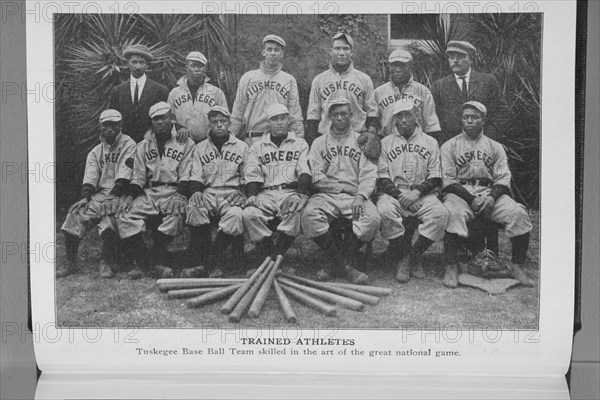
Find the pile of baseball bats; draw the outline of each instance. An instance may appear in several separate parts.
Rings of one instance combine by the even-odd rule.
[[[280,255],[274,261],[268,256],[249,279],[202,278],[158,279],[157,284],[161,292],[167,292],[168,299],[187,299],[186,306],[194,309],[220,300],[227,299],[220,312],[228,315],[229,322],[238,322],[246,315],[252,318],[259,317],[269,293],[273,288],[287,322],[294,323],[298,321],[289,298],[314,309],[328,316],[336,316],[338,306],[361,312],[366,305],[377,305],[380,297],[391,294],[390,288],[329,282],[320,282],[284,273],[278,270],[284,258]]]

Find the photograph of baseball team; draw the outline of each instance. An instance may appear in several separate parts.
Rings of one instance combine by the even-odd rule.
[[[395,298],[408,290],[427,293],[432,302],[470,302],[479,319],[505,296],[518,315],[495,316],[503,329],[525,321],[527,327],[537,326],[540,265],[532,230],[539,236],[539,213],[519,201],[511,165],[517,153],[504,141],[509,110],[505,88],[494,74],[476,69],[480,51],[468,36],[450,35],[440,49],[445,64],[430,68],[444,73],[424,83],[416,80],[421,55],[413,45],[398,46],[381,43],[386,52],[380,61],[385,79],[370,76],[354,57],[364,37],[359,27],[369,19],[360,15],[356,25],[333,24],[320,33],[328,52],[320,55],[330,66],[311,78],[308,96],[300,91],[297,79],[286,71],[286,52],[312,45],[301,38],[269,27],[269,17],[255,24],[263,33],[256,47],[256,68],[241,72],[235,90],[224,90],[224,76],[232,73],[211,68],[212,57],[200,39],[180,50],[184,58],[171,60],[186,71],[172,88],[156,80],[154,74],[158,56],[154,44],[137,37],[118,37],[116,81],[101,100],[104,106],[88,119],[96,134],[79,148],[87,148],[77,167],[83,180],[71,183],[71,194],[57,198],[57,238],[56,269],[59,321],[68,325],[112,325],[107,320],[68,315],[86,302],[86,291],[100,290],[106,298],[129,287],[154,298],[143,307],[161,307],[155,280],[182,279],[245,279],[253,276],[266,258],[280,259],[279,272],[315,281],[390,288],[393,294],[382,300],[390,310],[414,310],[420,307]],[[373,327],[398,326],[380,317],[376,320],[355,320],[348,326]],[[109,300],[103,312],[115,315],[128,306]],[[117,318],[112,322],[127,326],[149,323]],[[211,22],[231,28],[222,17],[210,16]],[[187,326],[170,320],[159,326]],[[531,173],[540,175],[537,164]]]

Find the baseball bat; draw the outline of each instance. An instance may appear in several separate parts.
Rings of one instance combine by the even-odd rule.
[[[336,316],[337,312],[336,307],[333,305],[328,304],[322,301],[312,297],[304,292],[298,290],[281,284],[280,286],[282,289],[288,296],[301,303],[314,308],[320,312],[328,316]]]
[[[267,278],[270,274],[270,272],[274,266],[276,262],[271,261],[258,279],[238,303],[232,312],[230,313],[228,318],[230,322],[239,322],[242,318],[250,305],[255,298],[257,293],[261,288],[263,284]]]
[[[279,275],[296,282],[302,284],[336,294],[367,304],[372,305],[378,305],[379,298],[371,295],[339,287],[328,285],[322,282],[319,282],[285,273],[280,273]]]
[[[295,313],[289,300],[276,280],[274,280],[273,283],[278,300],[284,314],[286,321],[292,323],[296,323],[297,319]]]
[[[271,257],[267,257],[260,266],[250,278],[246,280],[243,284],[231,297],[223,306],[220,310],[222,314],[228,314],[232,312],[232,311],[241,299],[248,291],[260,276],[265,268],[268,266],[271,261]]]
[[[219,300],[228,296],[240,288],[233,286],[228,286],[230,287],[221,288],[188,300],[186,303],[187,307],[194,308]]]
[[[364,308],[364,304],[356,300],[348,298],[329,292],[315,288],[304,286],[284,278],[278,278],[279,282],[284,285],[297,289],[313,296],[344,307],[356,311],[362,311]]]
[[[343,288],[350,289],[355,291],[372,295],[377,296],[387,296],[392,293],[392,289],[388,288],[372,286],[368,286],[349,284],[345,283],[331,282],[326,282],[325,284]]]
[[[158,285],[160,291],[165,292],[173,290],[184,289],[195,289],[212,287],[216,288],[229,286],[245,282],[245,279],[238,279],[234,280],[212,281],[173,282],[166,283],[162,283]]]
[[[242,283],[247,279],[241,279],[219,278],[167,278],[165,279],[158,279],[156,282],[157,285],[165,284],[184,283],[190,283],[194,282],[201,283],[214,283],[217,285],[221,283],[232,283],[236,284],[238,283]]]
[[[195,297],[218,290],[223,289],[220,287],[215,287],[211,288],[206,288],[190,289],[172,290],[168,292],[167,297],[169,299],[183,299]],[[239,288],[242,285],[240,284],[236,285],[231,285]]]
[[[257,294],[248,312],[248,315],[253,318],[257,318],[260,314],[272,285],[279,267],[284,257],[278,254],[274,265],[270,271],[269,274]]]

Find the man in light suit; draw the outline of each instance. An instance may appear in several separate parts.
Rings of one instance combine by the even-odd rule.
[[[469,101],[476,101],[484,104],[488,109],[487,123],[485,129],[487,136],[497,141],[503,131],[503,125],[506,119],[505,115],[506,105],[501,88],[495,76],[474,71],[471,67],[477,49],[466,41],[449,41],[447,47],[446,54],[453,73],[433,83],[431,90],[434,99],[436,112],[440,122],[442,131],[437,138],[440,145],[462,132],[462,105]]]

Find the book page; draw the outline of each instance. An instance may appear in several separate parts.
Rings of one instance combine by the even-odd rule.
[[[31,295],[36,360],[43,373],[194,373],[253,373],[353,375],[428,375],[561,377],[566,373],[571,352],[575,247],[574,145],[575,2],[358,2],[135,2],[27,3],[28,87],[36,94],[28,96],[30,236]],[[332,119],[329,104],[344,98],[358,115],[379,116],[378,133],[401,136],[402,124],[380,119],[401,101],[413,101],[418,130],[442,159],[455,156],[452,168],[473,168],[468,175],[451,177],[446,164],[438,167],[446,187],[452,182],[493,203],[482,213],[487,234],[470,224],[462,229],[449,193],[441,186],[428,197],[450,222],[440,229],[440,216],[432,218],[416,211],[387,194],[366,200],[353,218],[353,194],[313,195],[298,216],[302,228],[278,266],[285,275],[262,276],[269,285],[273,279],[290,300],[296,319],[283,314],[273,285],[258,317],[234,313],[234,284],[248,289],[264,269],[251,276],[247,271],[265,264],[242,212],[223,211],[223,204],[235,201],[218,191],[229,172],[205,169],[201,179],[212,179],[203,193],[218,192],[214,206],[204,204],[215,241],[234,226],[244,226],[222,258],[213,255],[200,270],[188,271],[191,234],[190,203],[183,203],[182,216],[168,207],[179,180],[184,181],[184,158],[189,157],[192,178],[201,161],[202,141],[212,125],[208,111],[224,99],[226,112],[211,114],[230,118],[230,129],[239,129],[241,140],[230,139],[217,154],[222,169],[242,159],[243,143],[268,128],[257,122],[276,99],[293,97],[305,120]],[[384,290],[349,302],[321,298],[306,288],[341,288],[317,281],[320,270],[336,264],[315,240],[323,228],[332,230],[338,253],[369,278],[364,283]],[[143,192],[119,218],[102,214],[114,180],[128,169]],[[465,111],[485,116],[485,146],[459,150],[451,142],[453,117],[465,137]],[[201,285],[226,292],[219,300],[194,308],[193,302],[166,291],[188,288],[217,266],[225,271],[224,277]],[[176,121],[158,165],[150,151],[158,127],[151,124],[164,114],[159,105],[138,116],[144,101],[167,101]],[[400,94],[383,94],[394,79],[391,64],[409,52],[412,75]],[[107,144],[101,122],[120,122],[120,141],[127,131],[135,142],[125,157]],[[470,61],[468,96],[463,98],[449,61],[453,52]],[[406,187],[394,181],[401,193],[416,191],[422,161],[416,157],[402,165]],[[396,148],[381,144],[390,161],[404,152],[425,159],[432,153],[421,144]],[[268,44],[284,40],[281,71],[268,75]],[[361,159],[360,150],[340,145],[325,153],[324,162]],[[338,166],[335,179],[350,179],[371,191],[380,172],[364,157],[363,171],[372,170],[372,186]],[[192,75],[196,61],[207,76],[193,98],[184,78]],[[116,234],[111,277],[104,278],[110,231]],[[463,246],[458,257],[449,261],[447,236],[449,231]],[[393,252],[400,232],[416,242],[403,253]],[[145,80],[132,81],[136,59],[145,60]],[[404,210],[391,218],[385,212],[385,196]],[[346,56],[338,56],[333,36],[341,30]],[[398,278],[402,258],[411,262],[408,281]],[[353,276],[339,266],[334,283],[346,284]],[[502,197],[486,197],[499,181],[499,174],[504,176]],[[310,153],[332,134],[325,123]],[[448,282],[447,264],[459,265],[456,283]],[[329,65],[346,62],[351,57],[352,67],[341,74]],[[456,196],[466,213],[474,220],[473,205]],[[179,144],[177,130],[183,126],[191,139]],[[299,291],[325,304],[307,306]],[[132,119],[148,124],[138,138]],[[417,256],[407,255],[423,241],[428,246]],[[157,272],[185,281],[158,281]],[[141,279],[130,279],[137,265],[143,265]],[[176,113],[187,101],[191,118]],[[152,168],[174,171],[179,177],[163,175]],[[448,101],[459,102],[458,112],[445,107]],[[358,246],[347,248],[348,238],[358,237]],[[275,192],[296,189],[273,184]],[[119,119],[104,111],[119,108]],[[285,77],[281,72],[294,76],[297,88]],[[416,259],[423,264],[423,276],[419,277]],[[481,251],[498,248],[497,257]],[[462,109],[463,100],[478,102]],[[251,70],[265,78],[243,75]],[[263,42],[268,33],[280,37]],[[255,80],[241,90],[245,78]],[[514,259],[523,275],[515,274]],[[377,226],[364,221],[369,214]]]

